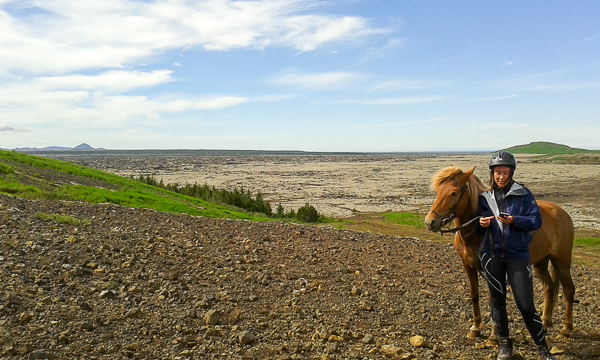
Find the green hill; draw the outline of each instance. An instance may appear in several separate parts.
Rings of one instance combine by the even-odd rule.
[[[0,194],[6,194],[28,199],[54,199],[59,200],[82,201],[95,204],[104,203],[111,203],[128,207],[152,209],[160,212],[185,213],[198,216],[220,218],[259,220],[264,221],[268,219],[210,203],[197,198],[183,195],[131,179],[65,162],[9,151],[0,151]]]
[[[522,145],[511,147],[506,150],[512,153],[519,154],[539,154],[552,155],[583,154],[600,154],[600,151],[589,150],[574,148],[565,145],[557,144],[549,142],[533,142],[526,145]]]

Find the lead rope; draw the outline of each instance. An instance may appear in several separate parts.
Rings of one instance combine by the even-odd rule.
[[[480,275],[483,278],[487,281],[487,277],[485,274],[485,272],[481,263],[481,255],[484,245],[486,241],[489,241],[490,249],[490,257],[492,258],[494,257],[493,250],[493,245],[492,238],[490,232],[490,227],[487,227],[484,236],[480,244],[477,255],[478,268]],[[494,262],[490,262],[490,267],[492,267]],[[491,273],[492,269],[490,269]]]
[[[454,228],[444,229],[440,229],[439,231],[442,235],[445,233],[455,233],[470,225],[477,220],[478,220],[482,217],[481,216],[477,216],[467,222],[460,225]],[[467,237],[473,232],[471,231],[468,235],[464,236]]]

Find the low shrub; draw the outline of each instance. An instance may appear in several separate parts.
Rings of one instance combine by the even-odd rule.
[[[14,169],[10,166],[2,163],[0,163],[0,174],[9,174],[14,173]]]
[[[71,225],[76,226],[87,226],[92,224],[89,220],[81,220],[71,216],[66,215],[54,214],[38,213],[34,216],[44,220],[53,221],[59,223]]]

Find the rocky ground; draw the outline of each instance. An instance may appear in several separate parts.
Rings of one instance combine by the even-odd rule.
[[[0,359],[386,359],[495,359],[496,349],[486,345],[485,337],[470,341],[466,336],[470,323],[471,311],[465,274],[451,245],[365,233],[346,232],[324,227],[200,218],[106,205],[87,205],[82,203],[30,201],[0,195]],[[556,328],[549,330],[549,340],[560,360],[600,357],[600,276],[596,267],[572,267],[579,302],[574,311],[575,332],[569,339],[558,335],[564,313],[562,303],[555,312]],[[517,359],[537,359],[537,354],[512,301],[510,305],[511,331],[516,343]],[[69,225],[43,219],[39,213],[68,215],[92,223]],[[488,309],[484,300],[483,311],[487,318]],[[489,335],[490,323],[486,325],[484,335]]]

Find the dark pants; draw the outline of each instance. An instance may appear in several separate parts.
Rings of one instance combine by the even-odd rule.
[[[480,259],[484,274],[487,281],[490,294],[490,302],[492,318],[499,337],[509,337],[508,320],[506,306],[506,279],[508,278],[517,307],[521,313],[527,328],[537,346],[545,345],[545,334],[541,319],[535,307],[533,295],[533,283],[531,267],[529,260],[504,258],[482,253]]]

